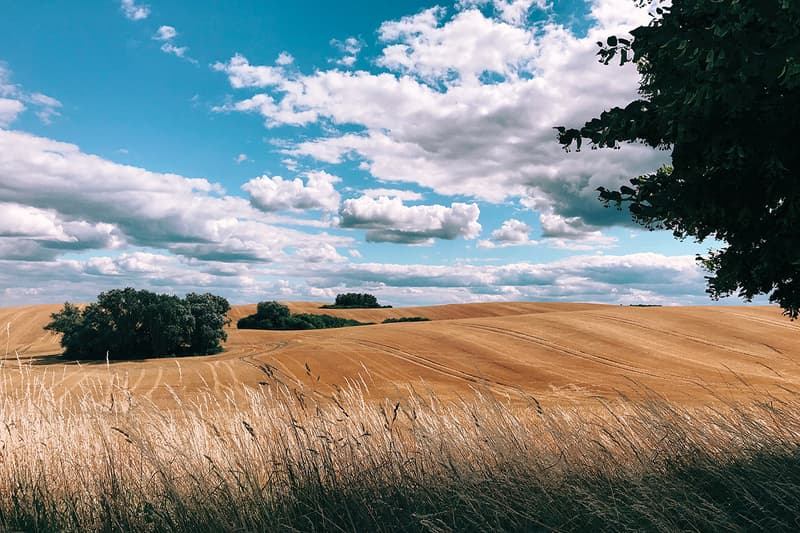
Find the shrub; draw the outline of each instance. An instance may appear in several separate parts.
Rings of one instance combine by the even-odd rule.
[[[275,301],[259,303],[255,314],[240,319],[236,324],[239,329],[288,330],[322,329],[364,325],[363,323],[353,320],[327,315],[318,315],[302,313],[292,315],[288,307]]]
[[[366,293],[346,293],[344,294],[337,294],[334,305],[324,305],[320,308],[389,308],[392,306],[381,306],[378,302],[376,296]]]
[[[423,317],[401,317],[397,318],[387,318],[381,323],[385,324],[392,323],[411,322],[415,322],[430,321],[430,319]]]
[[[395,323],[410,322],[415,322],[430,321],[430,319],[423,317],[400,317],[396,318],[388,318],[382,321],[383,324]]]
[[[297,314],[292,316],[292,318],[306,322],[314,327],[307,329],[321,329],[366,325],[363,323],[355,320],[342,318],[329,315]]]
[[[156,356],[218,353],[221,349],[220,343],[228,338],[223,328],[229,321],[225,315],[230,308],[226,299],[210,294],[189,294],[184,300],[175,296],[125,288],[101,293],[96,301],[82,310],[67,302],[60,312],[51,315],[51,321],[44,329],[62,334],[61,346],[65,348],[64,356],[77,359],[130,358]]]

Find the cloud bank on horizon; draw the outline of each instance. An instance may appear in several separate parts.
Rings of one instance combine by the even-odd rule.
[[[636,69],[607,67],[596,62],[595,42],[648,22],[650,16],[627,0],[591,0],[566,13],[569,2],[534,0],[461,0],[445,5],[424,5],[399,16],[366,20],[356,33],[344,35],[333,23],[323,41],[328,50],[290,48],[286,39],[263,35],[277,52],[265,58],[233,32],[224,45],[193,21],[216,15],[202,2],[192,4],[197,13],[162,10],[158,3],[122,0],[106,15],[131,28],[118,49],[133,56],[131,77],[147,78],[149,62],[158,63],[162,91],[186,92],[183,111],[157,109],[149,116],[130,115],[101,134],[127,146],[110,150],[82,149],[102,145],[96,128],[76,126],[96,119],[75,93],[48,80],[48,65],[16,65],[12,58],[0,57],[0,305],[92,299],[99,291],[128,285],[170,292],[213,291],[242,303],[268,299],[331,299],[336,293],[364,289],[394,304],[514,300],[550,300],[674,304],[706,303],[703,273],[693,261],[698,245],[672,242],[670,235],[641,231],[622,213],[602,207],[595,194],[597,186],[616,186],[667,161],[669,154],[640,146],[566,154],[555,141],[554,125],[577,124],[636,96]],[[206,151],[158,157],[143,135],[129,133],[145,122],[166,127],[186,116],[185,137],[219,141],[218,166],[195,177],[179,170],[208,155]],[[30,88],[37,80],[59,99]],[[124,116],[125,101],[106,102]],[[327,55],[321,63],[305,58]],[[275,5],[271,17],[282,17]]]

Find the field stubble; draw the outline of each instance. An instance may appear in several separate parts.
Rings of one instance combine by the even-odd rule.
[[[7,354],[0,378],[0,530],[53,531],[250,531],[254,530],[355,531],[708,530],[797,530],[800,511],[800,396],[794,390],[793,323],[784,328],[766,310],[744,315],[758,328],[769,327],[783,332],[768,339],[728,339],[721,343],[712,328],[679,327],[680,313],[659,322],[679,344],[737,353],[739,366],[729,367],[724,383],[737,382],[737,388],[698,378],[693,386],[705,391],[702,402],[684,402],[663,384],[666,370],[684,378],[687,370],[655,360],[655,377],[631,372],[624,356],[603,362],[602,338],[581,348],[564,333],[585,327],[586,316],[539,317],[556,332],[550,338],[534,327],[522,327],[526,317],[505,318],[502,332],[491,319],[451,323],[446,331],[479,332],[489,345],[510,337],[552,355],[542,364],[575,361],[596,372],[617,373],[626,390],[605,389],[576,403],[573,393],[561,389],[542,402],[535,387],[525,390],[496,371],[493,382],[467,379],[476,369],[452,364],[452,354],[413,352],[357,327],[339,338],[347,342],[382,343],[392,359],[417,368],[439,368],[440,382],[395,385],[392,399],[386,399],[386,376],[366,370],[334,385],[304,363],[301,371],[265,353],[284,354],[298,338],[271,338],[271,344],[236,354],[251,374],[240,382],[228,356],[156,362],[157,377],[129,371],[148,362],[43,367],[28,348],[21,358]],[[627,319],[610,307],[588,311],[616,324]],[[212,365],[187,387],[187,368]],[[688,369],[702,361],[699,352],[682,353]],[[53,340],[34,338],[30,345],[46,347]],[[646,320],[625,326],[634,330],[650,327]],[[375,327],[427,327],[429,323]],[[298,339],[315,347],[313,334]],[[765,358],[770,347],[782,357]],[[461,393],[445,385],[459,382]]]

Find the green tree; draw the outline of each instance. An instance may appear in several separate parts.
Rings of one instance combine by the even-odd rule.
[[[334,308],[338,307],[347,308],[377,308],[382,307],[374,295],[366,293],[346,293],[342,294],[337,294],[334,305],[321,306],[324,308]]]
[[[672,164],[630,180],[631,185],[615,190],[599,189],[601,199],[608,206],[628,206],[634,219],[650,229],[670,229],[677,238],[719,239],[725,246],[697,259],[709,271],[707,292],[715,299],[735,293],[749,301],[758,294],[766,294],[794,319],[800,311],[800,152],[794,146],[800,126],[800,3],[796,0],[660,0],[655,3],[650,24],[631,30],[632,40],[613,36],[598,44],[602,63],[634,61],[640,75],[640,97],[623,108],[612,108],[578,129],[559,127],[559,142],[567,149],[574,145],[579,151],[584,138],[595,148],[619,148],[620,143],[637,142],[672,151]]]
[[[80,333],[83,327],[83,318],[81,310],[76,306],[66,301],[61,311],[51,315],[51,320],[43,329],[62,334],[60,341],[61,346],[65,348],[65,352],[71,355],[80,351]]]
[[[242,318],[237,323],[237,328],[242,329],[277,330],[300,330],[334,328],[361,325],[365,325],[357,321],[327,315],[301,314],[291,314],[290,309],[286,306],[275,301],[265,301],[258,304],[256,313]]]
[[[286,329],[285,325],[291,314],[288,307],[276,301],[265,301],[257,304],[257,313],[244,317],[237,322],[238,329]]]
[[[61,343],[67,357],[87,359],[103,359],[107,356],[113,359],[190,354],[209,354],[221,351],[220,342],[227,338],[223,327],[229,323],[225,315],[230,308],[226,299],[209,294],[190,294],[184,299],[174,296],[127,288],[110,290],[99,295],[97,301],[86,306],[82,311],[70,303],[66,303],[60,312],[51,315],[51,322],[44,328],[62,334]]]
[[[197,323],[190,307],[185,301],[175,296],[149,293],[141,310],[141,324],[137,333],[143,344],[139,353],[148,353],[154,355],[176,355],[188,352],[196,354],[206,354],[205,350],[201,352],[195,351],[192,342],[195,332],[203,327],[203,323]]]
[[[228,339],[224,328],[231,322],[227,315],[231,305],[225,298],[208,293],[203,294],[189,293],[185,299],[193,319],[194,326],[191,336],[191,352],[197,354],[212,354],[221,351],[221,343]]]

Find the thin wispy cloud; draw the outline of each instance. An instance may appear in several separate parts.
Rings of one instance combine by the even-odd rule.
[[[121,0],[120,2],[121,8],[126,18],[130,20],[137,21],[147,19],[150,14],[150,6],[143,4],[137,4],[136,0]]]

